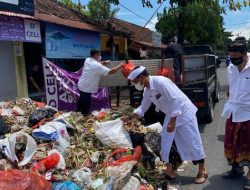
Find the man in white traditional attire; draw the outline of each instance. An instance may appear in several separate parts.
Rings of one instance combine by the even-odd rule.
[[[169,156],[171,147],[174,139],[182,160],[188,160],[193,161],[194,165],[199,164],[199,169],[198,174],[194,181],[194,183],[200,184],[205,182],[208,177],[204,162],[205,155],[198,127],[196,115],[197,109],[183,92],[168,78],[161,76],[150,76],[144,66],[137,66],[130,74],[128,77],[132,82],[137,90],[144,90],[143,99],[141,104],[130,117],[125,116],[121,118],[124,121],[140,116],[142,117],[152,103],[156,105],[156,111],[160,110],[165,113],[165,117],[162,134],[161,141],[162,152],[161,156],[163,161],[167,164],[167,174],[169,178],[173,179],[176,175],[169,160]]]

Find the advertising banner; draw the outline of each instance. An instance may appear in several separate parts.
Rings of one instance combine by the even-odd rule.
[[[46,24],[46,57],[49,58],[54,58],[77,59],[84,59],[90,55],[90,50],[93,49],[99,49],[100,47],[100,37],[99,33],[96,32],[77,29],[73,29],[68,27],[58,25],[50,24]]]
[[[77,107],[77,103],[79,96],[79,91],[77,83],[81,75],[82,70],[75,72],[69,72],[64,70],[47,60],[47,59],[43,58],[43,64],[45,84],[46,93],[47,105],[54,107],[62,111],[76,111]],[[97,110],[101,110],[103,108],[110,108],[109,101],[109,94],[107,88],[99,88],[95,94],[92,94],[91,111]]]
[[[40,23],[37,21],[30,20],[19,18],[14,17],[0,16],[0,40],[11,41],[15,41],[34,42],[41,42]]]

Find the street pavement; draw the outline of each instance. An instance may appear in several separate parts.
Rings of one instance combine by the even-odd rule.
[[[198,167],[193,165],[189,163],[184,167],[184,171],[178,172],[177,182],[180,186],[180,190],[242,190],[244,179],[232,180],[224,180],[221,176],[224,172],[230,169],[224,156],[224,149],[223,144],[224,138],[225,120],[221,116],[224,104],[227,99],[226,91],[227,87],[226,74],[226,67],[223,63],[220,68],[217,70],[220,83],[221,86],[220,99],[219,103],[216,104],[214,108],[214,121],[210,124],[205,125],[200,123],[199,127],[200,131],[206,156],[206,166],[208,170],[209,177],[205,184],[199,185],[193,184],[194,177],[197,175]]]

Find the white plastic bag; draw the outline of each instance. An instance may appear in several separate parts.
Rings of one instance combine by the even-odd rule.
[[[69,146],[70,148],[70,144],[66,139],[59,136],[59,139],[54,142],[53,148],[58,150],[60,153],[64,155],[65,151]]]
[[[87,185],[88,187],[91,184],[92,180],[91,176],[92,174],[91,170],[89,168],[83,167],[85,168],[82,168],[78,170],[74,173],[72,177],[76,179],[79,182]]]
[[[126,184],[121,190],[139,190],[141,185],[140,181],[135,177],[133,176],[131,176],[129,180]]]
[[[151,125],[145,127],[150,131],[160,133],[162,132],[162,128],[163,128],[161,124],[159,123],[161,122],[158,122]]]
[[[17,161],[19,167],[22,166],[26,165],[32,158],[37,149],[37,145],[34,139],[29,135],[25,133],[21,132],[11,134],[8,138],[6,138],[0,141],[0,147],[3,146],[5,146],[4,151],[5,154],[10,161],[13,162]],[[26,136],[27,140],[26,150],[25,150],[24,154],[24,158],[20,163],[15,153],[16,136],[17,137],[21,135],[22,135]]]
[[[107,177],[112,177],[114,179],[113,184],[113,190],[119,190],[123,188],[129,181],[131,177],[131,173],[133,168],[137,163],[137,161],[127,161],[118,166],[108,166],[105,171]]]
[[[34,137],[43,139],[48,140],[58,140],[60,137],[65,139],[69,142],[70,141],[70,137],[68,133],[66,128],[66,124],[58,121],[50,121],[52,122],[47,122],[47,123],[41,126],[37,129],[33,130],[32,134]]]
[[[119,120],[121,119],[117,119],[115,120],[109,121],[101,123],[97,121],[93,124],[96,132],[95,133],[96,137],[104,144],[110,147],[119,148],[132,148],[132,143],[130,137],[128,133],[123,127],[123,121]]]

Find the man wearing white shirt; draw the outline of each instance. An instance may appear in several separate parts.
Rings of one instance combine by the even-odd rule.
[[[110,69],[102,65],[110,62],[100,62],[100,51],[98,50],[93,49],[90,53],[91,57],[85,60],[83,69],[82,74],[78,82],[78,87],[80,91],[80,98],[78,102],[78,111],[79,111],[84,115],[88,115],[90,111],[91,101],[91,94],[96,92],[99,84],[99,82],[101,75],[102,75],[106,76],[114,73],[120,69],[122,65],[122,64]]]
[[[244,174],[243,168],[239,166],[245,165],[250,166],[250,100],[250,59],[247,53],[247,44],[240,41],[236,40],[229,46],[228,50],[230,55],[231,63],[227,69],[227,75],[229,86],[229,98],[224,107],[223,111],[222,116],[227,119],[225,133],[225,142],[224,140],[225,156],[231,166],[232,164],[232,169],[224,174],[223,177],[229,179],[240,177]],[[250,173],[248,170],[247,179],[243,189],[250,189]]]
[[[207,176],[207,172],[204,165],[204,161],[205,155],[200,137],[196,115],[197,109],[188,98],[172,81],[165,77],[161,76],[150,76],[144,67],[136,67],[127,78],[134,83],[136,90],[144,90],[143,99],[141,105],[134,112],[131,117],[122,117],[121,119],[125,121],[138,116],[144,116],[144,114],[152,103],[156,105],[156,111],[161,110],[165,115],[161,141],[162,152],[161,157],[167,164],[167,174],[170,178],[174,178],[175,174],[172,168],[172,164],[169,161],[169,156],[171,147],[174,139],[182,160],[189,160],[194,161],[195,164],[199,164],[199,172],[194,182],[198,184],[205,183]]]

